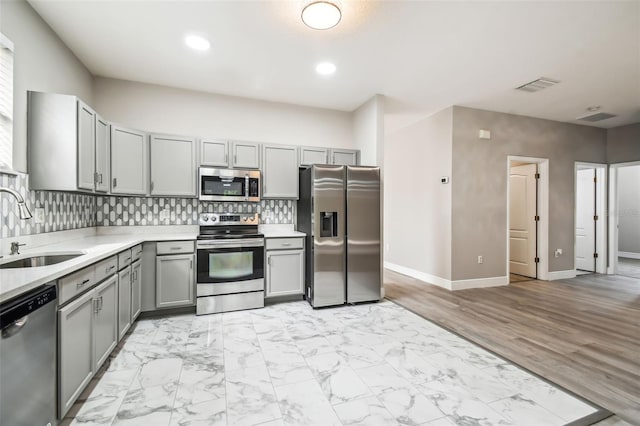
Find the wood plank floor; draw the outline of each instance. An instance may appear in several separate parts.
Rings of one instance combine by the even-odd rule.
[[[452,292],[385,269],[385,290],[387,298],[535,373],[616,414],[631,423],[640,425],[640,278],[592,274],[572,279],[549,282],[536,280],[516,282],[504,287],[463,290]]]

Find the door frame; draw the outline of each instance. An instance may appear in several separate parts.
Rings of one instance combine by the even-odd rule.
[[[640,161],[628,162],[609,164],[608,197],[609,201],[608,206],[608,261],[607,274],[617,274],[618,270],[618,184],[618,169],[624,167],[640,165]]]
[[[510,196],[510,169],[512,161],[531,163],[537,164],[540,177],[538,184],[537,210],[540,217],[538,224],[537,235],[537,254],[539,258],[537,273],[537,279],[542,280],[549,280],[549,174],[549,159],[544,158],[507,155],[506,172],[507,191],[506,204],[506,216],[507,220],[506,233],[506,251],[505,260],[507,277],[509,276],[510,270],[509,266],[510,248],[509,234],[510,224],[509,206]]]
[[[606,262],[607,254],[607,228],[606,219],[607,173],[607,164],[600,163],[580,162],[576,161],[574,164],[574,224],[573,228],[574,240],[574,259],[573,257],[574,269],[577,275],[577,270],[575,266],[576,240],[576,227],[578,211],[577,210],[577,174],[578,170],[589,169],[595,169],[597,181],[595,186],[596,192],[596,214],[599,219],[596,224],[595,235],[595,249],[598,254],[595,264],[595,273],[599,273],[603,274],[607,273],[607,266]]]

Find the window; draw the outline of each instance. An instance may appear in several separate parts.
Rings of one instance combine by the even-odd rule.
[[[13,43],[0,32],[0,170],[12,171],[13,131],[13,62],[14,58],[13,47]]]

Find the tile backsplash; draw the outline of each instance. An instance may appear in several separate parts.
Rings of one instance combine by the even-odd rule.
[[[28,191],[28,175],[21,173],[15,175],[0,173],[0,186],[9,188],[17,191],[24,197],[27,205],[33,215],[33,219],[25,220],[20,220],[15,198],[6,192],[0,192],[0,206],[1,220],[0,238],[5,238],[42,233],[90,227],[96,226],[96,196],[87,194],[47,191]],[[36,208],[44,208],[45,213],[43,223],[36,224]]]
[[[204,212],[238,212],[259,213],[261,223],[270,224],[279,224],[294,223],[296,200],[263,200],[258,203],[226,203],[204,202],[190,198],[164,198],[128,197],[45,191],[28,191],[28,175],[21,173],[16,175],[0,173],[0,186],[15,190],[23,195],[34,217],[29,220],[20,220],[15,199],[7,193],[0,193],[0,239],[49,232],[99,226],[189,225],[197,224],[198,214]],[[36,208],[44,208],[44,223],[35,224]]]
[[[221,203],[211,202],[202,202],[196,199],[186,198],[161,198],[98,196],[98,208],[96,218],[97,226],[128,226],[165,225],[197,225],[199,214],[205,212],[232,212],[259,213],[261,223],[272,224],[293,223],[294,211],[294,200],[263,200],[258,203],[250,203],[228,202]]]

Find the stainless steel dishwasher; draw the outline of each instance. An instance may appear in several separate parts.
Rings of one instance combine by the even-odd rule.
[[[56,423],[56,285],[45,285],[0,305],[0,425],[25,426],[50,426]]]

